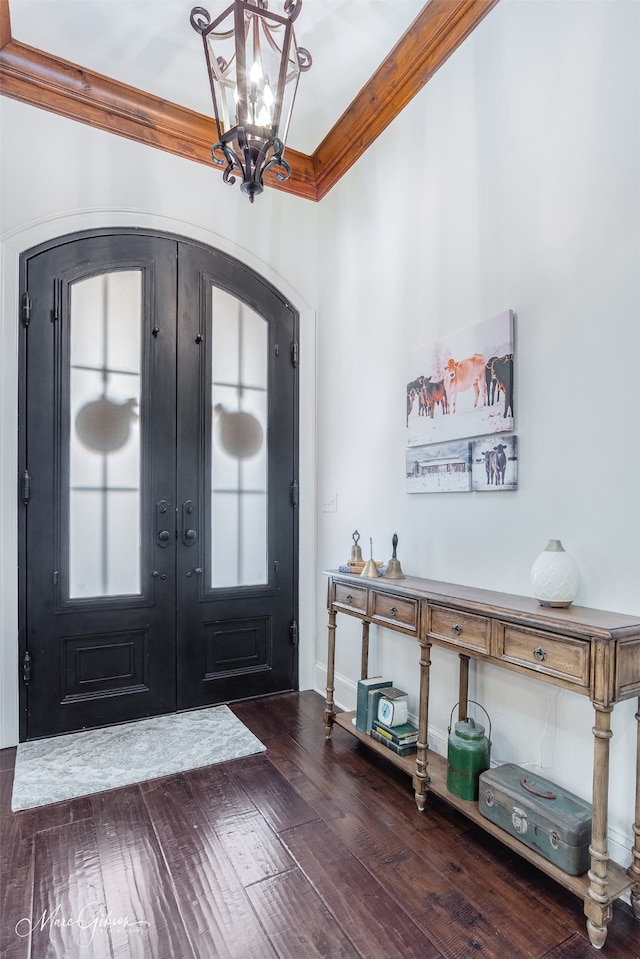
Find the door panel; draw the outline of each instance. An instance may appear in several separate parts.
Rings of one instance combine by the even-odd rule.
[[[175,249],[149,237],[104,236],[72,242],[28,259],[25,280],[33,301],[26,351],[27,398],[25,414],[27,467],[32,478],[30,499],[26,511],[26,575],[23,617],[32,664],[28,700],[28,733],[30,738],[172,710],[175,702],[175,643],[163,624],[173,619],[175,566],[154,540],[154,503],[173,496],[175,449],[175,361]],[[104,411],[118,412],[118,405],[131,399],[131,380],[135,378],[136,422],[126,445],[115,450],[95,448],[108,441]],[[139,369],[133,378],[117,342],[119,317],[135,318],[131,352],[140,356]],[[127,271],[135,294],[124,302],[120,271]],[[151,332],[157,324],[167,331],[162,340]],[[109,306],[108,287],[119,289]]]
[[[178,355],[178,486],[187,501],[200,504],[197,515],[188,514],[198,535],[187,549],[178,552],[177,581],[178,609],[178,705],[182,709],[209,701],[225,701],[293,688],[297,665],[290,627],[296,618],[296,513],[291,504],[291,485],[297,474],[296,423],[297,371],[291,359],[291,345],[297,337],[297,316],[278,293],[238,263],[192,247],[187,254],[182,244],[180,254],[178,303],[181,331]]]
[[[296,684],[296,653],[290,642],[290,625],[296,618],[297,517],[289,495],[297,470],[297,371],[291,361],[291,344],[297,336],[297,317],[276,291],[250,270],[215,251],[168,237],[118,232],[80,236],[24,255],[21,275],[31,297],[31,318],[23,337],[20,445],[23,464],[31,476],[31,492],[22,515],[21,638],[31,657],[31,675],[21,700],[26,717],[20,736],[32,738],[291,688]]]

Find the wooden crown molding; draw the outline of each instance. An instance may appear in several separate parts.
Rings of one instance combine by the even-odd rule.
[[[213,119],[53,56],[15,40],[11,37],[9,0],[0,0],[0,93],[26,103],[200,163],[211,165],[210,145],[218,138]],[[291,177],[282,183],[268,173],[266,180],[273,188],[310,200],[320,200],[341,178],[498,2],[498,0],[430,0],[376,72],[311,156],[287,148],[286,157],[292,169]]]

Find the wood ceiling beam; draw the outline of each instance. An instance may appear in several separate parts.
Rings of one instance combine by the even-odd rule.
[[[211,165],[210,146],[218,137],[213,119],[48,54],[13,39],[10,26],[9,0],[0,0],[0,93],[37,107],[197,162]],[[288,148],[285,155],[292,169],[291,178],[282,183],[268,173],[265,181],[276,189],[307,199],[320,200],[357,160],[499,0],[431,0],[311,157]]]
[[[370,80],[363,88],[312,156],[319,201],[369,147],[500,0],[430,0]]]
[[[8,0],[3,0],[0,4],[0,50],[11,41],[11,33]]]
[[[172,103],[10,39],[0,50],[0,93],[34,106],[197,162],[212,166],[210,147],[218,139],[214,120]],[[286,158],[292,168],[291,178],[283,183],[267,177],[266,181],[276,188],[310,199],[316,199],[315,180],[310,157],[287,149]],[[7,0],[0,0],[0,27],[3,21],[1,8],[7,6]]]

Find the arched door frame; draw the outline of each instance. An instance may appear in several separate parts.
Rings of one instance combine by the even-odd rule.
[[[266,263],[247,250],[216,234],[180,220],[133,212],[118,215],[113,211],[102,213],[80,213],[42,221],[4,234],[0,249],[0,275],[3,291],[0,315],[0,333],[4,345],[0,368],[4,383],[0,419],[0,443],[3,452],[0,478],[0,607],[4,611],[0,647],[0,748],[16,744],[18,740],[19,716],[18,601],[18,508],[17,489],[18,467],[18,321],[20,308],[19,259],[22,252],[71,233],[106,228],[129,230],[134,228],[202,244],[235,258],[258,273],[290,301],[300,316],[300,421],[305,426],[300,432],[299,580],[300,610],[299,689],[312,688],[315,661],[316,563],[315,506],[316,501],[315,370],[315,312],[294,287]]]

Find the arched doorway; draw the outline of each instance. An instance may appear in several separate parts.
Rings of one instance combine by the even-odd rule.
[[[21,525],[20,597],[23,685],[21,738],[31,738],[294,688],[297,684],[297,442],[298,426],[297,313],[270,283],[232,257],[182,238],[141,231],[105,230],[72,235],[29,251],[20,258],[24,296],[20,396]]]

